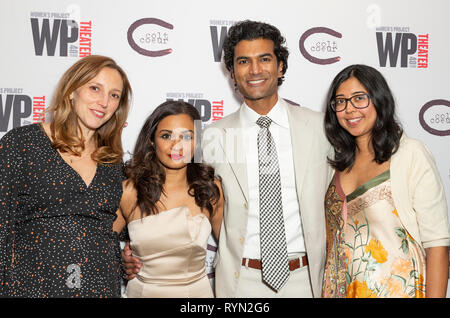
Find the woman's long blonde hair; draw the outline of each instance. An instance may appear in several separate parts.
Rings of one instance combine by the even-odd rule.
[[[68,152],[80,156],[85,146],[84,139],[80,138],[81,132],[78,122],[78,117],[71,103],[70,96],[74,91],[88,82],[96,76],[102,69],[106,67],[117,70],[121,76],[123,83],[122,93],[118,108],[110,119],[103,125],[97,129],[93,137],[96,144],[96,149],[92,155],[92,159],[101,164],[110,164],[122,162],[123,152],[121,137],[122,131],[128,115],[132,90],[125,72],[118,66],[114,60],[108,57],[97,55],[91,55],[81,59],[71,66],[64,74],[60,80],[51,104],[47,112],[53,113],[50,126],[53,147],[62,152]]]

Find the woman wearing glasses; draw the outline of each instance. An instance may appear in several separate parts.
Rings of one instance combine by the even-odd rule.
[[[443,186],[432,155],[422,142],[407,137],[395,118],[395,102],[384,77],[374,68],[363,65],[353,65],[344,69],[335,77],[329,90],[325,121],[326,136],[335,149],[335,158],[329,158],[329,162],[335,169],[335,174],[329,186],[325,200],[327,235],[327,257],[324,276],[323,297],[445,297],[448,277],[448,247],[450,240],[447,206]]]

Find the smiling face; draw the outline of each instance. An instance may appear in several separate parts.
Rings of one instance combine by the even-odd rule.
[[[171,115],[166,117],[160,121],[155,132],[154,143],[156,150],[156,154],[160,162],[168,169],[180,169],[186,167],[192,160],[194,153],[195,142],[194,135],[194,122],[190,116],[186,114],[179,114],[177,115]]]
[[[262,101],[271,106],[275,105],[278,98],[277,92],[278,90],[278,78],[282,77],[282,62],[278,63],[274,51],[274,45],[273,41],[268,39],[259,38],[254,40],[242,40],[235,46],[234,53],[234,63],[232,75],[240,92],[243,96],[247,105],[252,108]]]
[[[372,129],[377,118],[377,113],[374,105],[370,98],[369,106],[365,108],[359,109],[356,108],[348,101],[346,109],[340,112],[336,112],[337,119],[340,125],[353,136],[357,138],[370,138]],[[347,98],[364,93],[370,95],[365,88],[356,77],[350,77],[341,84],[336,91],[335,98],[342,97]]]
[[[123,81],[120,73],[116,70],[111,68],[105,67],[92,79],[87,83],[80,87],[70,94],[70,98],[74,109],[78,117],[78,122],[84,134],[90,131],[95,131],[108,121],[117,109],[120,101],[123,88]]]

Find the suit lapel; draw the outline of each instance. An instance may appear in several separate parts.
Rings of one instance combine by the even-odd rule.
[[[240,116],[242,105],[235,117],[225,129],[224,127],[225,132],[224,149],[228,162],[240,186],[242,192],[248,204],[248,181],[246,160],[244,144],[242,127],[241,126]]]

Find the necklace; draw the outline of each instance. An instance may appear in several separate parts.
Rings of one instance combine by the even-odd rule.
[[[71,164],[75,162],[75,163],[84,159],[85,159],[86,155],[83,154],[79,156],[72,154],[67,154],[65,157],[67,161],[69,161]]]
[[[76,160],[73,160],[75,159],[71,156],[70,158],[69,156],[69,160],[71,164],[74,162],[78,161],[82,159],[81,155],[80,158]]]

